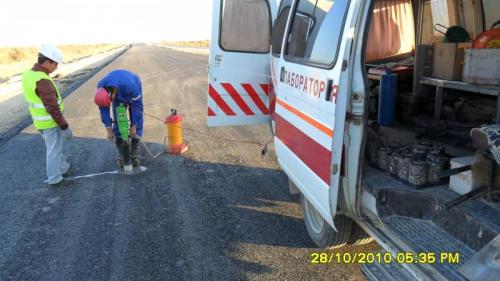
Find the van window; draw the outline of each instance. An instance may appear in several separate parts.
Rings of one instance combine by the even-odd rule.
[[[458,25],[459,21],[459,14],[456,0],[424,0],[423,15],[421,42],[423,44],[430,44],[438,42],[442,42],[444,35],[442,32],[446,32],[446,28],[453,26]]]
[[[389,1],[381,0],[377,0],[374,7],[368,36],[365,61],[370,62],[402,54],[409,53],[414,50],[415,42],[415,34],[413,10],[411,0],[393,0]]]
[[[272,54],[279,57],[281,53],[282,41],[283,41],[285,29],[292,2],[292,0],[285,0],[281,2],[277,17],[275,21],[273,30],[272,35]]]
[[[485,30],[489,30],[495,22],[499,21],[500,19],[500,2],[497,1],[499,0],[483,0],[483,9],[485,17]]]
[[[270,44],[270,29],[271,19],[269,10],[269,6],[266,0],[223,0],[221,10],[221,26],[219,42],[221,48],[226,51],[252,52],[255,53],[268,53]]]
[[[338,48],[341,38],[344,20],[349,0],[300,0],[294,13],[291,29],[287,41],[287,46],[285,50],[285,55],[291,59],[300,59],[307,63],[326,65],[333,65],[338,52]]]

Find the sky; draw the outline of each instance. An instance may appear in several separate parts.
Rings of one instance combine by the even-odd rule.
[[[193,40],[206,40],[210,38],[211,23],[212,1],[207,0],[64,0],[3,0],[0,15],[0,46],[36,46],[42,44],[77,44],[112,43],[156,42],[164,40],[174,41]]]

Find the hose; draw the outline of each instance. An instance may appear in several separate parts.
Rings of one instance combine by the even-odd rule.
[[[232,139],[215,136],[209,134],[193,128],[187,127],[182,127],[182,129],[196,133],[207,137],[221,141],[233,142],[238,143],[244,143],[257,145],[262,147],[261,152],[261,156],[266,155],[268,150],[268,144],[272,142],[273,138],[264,143],[255,141],[247,141],[239,139]],[[135,110],[135,111],[151,118],[160,122],[164,123],[164,120],[154,115],[148,113]],[[145,149],[152,158],[155,159],[159,156],[164,153],[164,151],[157,153],[159,154],[153,155],[153,154],[141,140],[141,142]],[[166,147],[166,140],[167,136],[163,136],[163,143]]]
[[[153,154],[142,140],[140,141],[146,151],[150,156],[153,160],[155,159],[161,155],[166,151],[164,150],[161,151],[155,155],[153,155]],[[166,146],[166,136],[164,136],[163,141],[164,146]]]

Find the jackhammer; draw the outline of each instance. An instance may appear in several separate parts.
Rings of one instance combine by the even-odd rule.
[[[129,123],[127,111],[127,107],[123,105],[116,106],[117,125],[121,137],[117,138],[116,143],[120,156],[117,162],[118,166],[122,169],[122,165],[125,172],[132,172],[133,167],[140,167],[139,154],[139,143],[140,139],[136,138],[130,138],[129,133]]]

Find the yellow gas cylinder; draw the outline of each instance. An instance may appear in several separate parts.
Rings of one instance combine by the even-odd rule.
[[[166,117],[164,123],[166,127],[166,131],[168,138],[168,143],[166,148],[166,152],[173,154],[182,154],[188,150],[188,146],[183,143],[182,130],[182,116],[178,114],[176,109],[171,109],[171,115]]]

